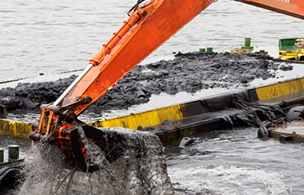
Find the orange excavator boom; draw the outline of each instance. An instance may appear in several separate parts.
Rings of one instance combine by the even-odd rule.
[[[154,0],[149,3],[141,7],[134,11],[118,32],[116,32],[109,42],[89,61],[91,65],[87,72],[60,98],[54,103],[59,106],[63,107],[75,102],[79,101],[85,97],[93,99],[91,103],[79,105],[73,109],[77,116],[91,104],[97,100],[113,87],[119,80],[139,63],[174,34],[204,9],[212,4],[206,0]]]
[[[213,0],[154,0],[142,6],[138,6],[143,0],[138,1],[128,20],[124,22],[123,26],[115,33],[108,43],[104,44],[102,49],[90,60],[90,64],[72,84],[54,103],[41,106],[41,116],[39,122],[33,125],[33,131],[30,136],[34,140],[43,140],[56,145],[62,149],[66,156],[68,163],[74,166],[78,166],[82,171],[97,171],[99,167],[91,164],[87,166],[87,149],[86,144],[88,140],[97,145],[103,150],[107,150],[107,156],[109,161],[114,161],[119,155],[115,138],[104,140],[103,132],[87,125],[77,119],[77,116],[108,91],[126,74],[145,58],[197,15],[211,4]]]
[[[65,154],[67,163],[73,166],[77,166],[83,171],[87,171],[92,172],[100,168],[92,162],[88,162],[88,142],[95,144],[108,155],[105,156],[110,163],[122,154],[123,149],[119,147],[119,139],[107,135],[101,130],[93,128],[79,120],[77,118],[82,112],[101,97],[108,91],[126,74],[151,53],[196,16],[216,0],[152,0],[148,3],[142,6],[139,5],[145,0],[138,0],[137,3],[130,12],[130,17],[114,35],[90,61],[90,65],[85,69],[71,85],[55,102],[41,106],[41,115],[39,120],[33,124],[33,131],[29,137],[36,141],[41,140],[58,146]],[[300,0],[235,0],[242,2],[251,4],[270,9],[298,17],[303,19],[303,2]]]
[[[292,16],[297,18],[304,19],[304,1],[302,0],[233,0],[240,2],[252,5],[266,9],[276,12]]]

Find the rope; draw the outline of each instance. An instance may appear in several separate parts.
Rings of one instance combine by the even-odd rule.
[[[130,16],[132,11],[134,11],[139,7],[140,3],[144,2],[146,0],[138,0],[136,4],[128,11],[128,16]]]
[[[137,10],[140,4],[146,0],[138,0],[136,4],[128,11],[128,16],[130,16],[132,11],[133,11]],[[142,23],[141,25],[145,24],[151,17],[154,10],[154,9],[153,5],[152,0],[151,1],[151,10],[148,17],[146,17],[146,18]]]
[[[132,11],[134,11],[139,7],[140,3],[144,2],[146,0],[137,0],[137,3],[128,11],[127,15],[130,16]],[[218,1],[219,0],[206,0],[210,3],[214,3]]]
[[[219,1],[217,0],[212,0],[214,1],[207,0],[209,3],[213,3]]]

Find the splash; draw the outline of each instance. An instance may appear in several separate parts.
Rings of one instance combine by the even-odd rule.
[[[86,173],[66,168],[63,164],[63,155],[57,147],[46,144],[37,144],[32,148],[33,158],[27,161],[24,170],[27,178],[16,194],[22,195],[29,194],[114,194],[131,194],[161,194],[165,195],[170,194],[175,194],[170,179],[167,174],[167,169],[162,145],[157,136],[148,132],[142,132],[119,128],[103,128],[102,130],[110,134],[119,134],[121,138],[121,144],[125,147],[124,155],[111,164],[104,162],[102,155],[105,155],[94,144],[90,144],[90,158],[95,159],[95,163],[99,161],[101,170],[93,173]]]

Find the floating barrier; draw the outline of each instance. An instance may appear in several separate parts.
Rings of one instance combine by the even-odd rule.
[[[0,119],[0,134],[3,135],[7,135],[15,137],[28,138],[29,135],[32,131],[32,127],[31,123],[25,123],[21,122],[13,121],[2,119]]]

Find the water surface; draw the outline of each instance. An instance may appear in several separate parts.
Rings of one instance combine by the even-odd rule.
[[[126,12],[135,4],[136,0],[112,1],[106,0],[94,1],[90,0],[84,1],[77,1],[67,0],[63,2],[58,0],[11,0],[11,1],[0,1],[0,82],[8,81],[25,78],[39,78],[40,72],[45,75],[44,80],[61,77],[67,77],[64,73],[72,71],[70,75],[86,67],[90,58],[101,49],[102,45],[110,39],[113,33],[119,29],[127,18]],[[200,48],[213,47],[216,52],[227,51],[244,46],[244,37],[250,37],[256,50],[263,49],[268,50],[276,56],[279,38],[302,37],[304,22],[299,19],[229,0],[220,0],[210,6],[157,50],[141,64],[166,59],[173,58],[172,52],[185,52],[196,51]]]
[[[107,0],[94,1],[90,0],[85,1],[33,0],[0,1],[0,83],[20,79],[29,78],[33,81],[55,79],[77,73],[87,66],[89,60],[111,37],[113,32],[117,31],[127,18],[126,13],[136,0],[113,1]],[[176,191],[182,194],[274,194],[303,194],[304,162],[303,144],[283,144],[275,140],[262,141],[256,138],[256,129],[250,128],[224,132],[219,131],[195,137],[196,142],[187,148],[180,148],[176,145],[166,148],[167,156],[168,172]],[[245,37],[250,37],[256,50],[263,49],[269,50],[272,55],[277,55],[277,47],[279,38],[302,37],[304,21],[287,16],[229,0],[219,0],[204,11],[146,59],[141,63],[143,64],[173,57],[172,52],[185,52],[196,51],[200,48],[213,47],[216,52],[227,51],[243,46]],[[25,145],[21,151],[23,157],[27,157],[27,148],[31,143],[18,141],[14,138],[2,136],[0,142],[2,147],[12,144]],[[5,87],[8,83],[0,84],[0,87]],[[38,76],[41,72],[45,76]]]

